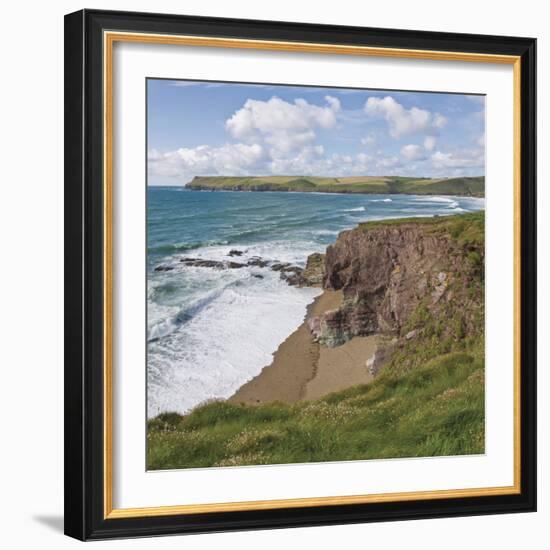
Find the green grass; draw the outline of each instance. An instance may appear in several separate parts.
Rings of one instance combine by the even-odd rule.
[[[249,176],[237,177],[215,176],[198,176],[186,185],[189,189],[227,190],[242,191],[297,191],[306,192],[310,191],[323,192],[371,194],[412,194],[484,196],[485,176],[440,179],[391,176],[384,176],[346,177],[342,178],[307,176]]]
[[[449,216],[425,217],[427,218],[416,217],[408,218],[388,219],[363,222],[359,224],[359,228],[366,231],[376,227],[389,226],[403,226],[407,224],[411,224],[420,225],[435,233],[446,233],[455,240],[462,246],[470,245],[479,246],[484,246],[485,238],[485,211],[479,211],[471,213]]]
[[[389,370],[380,375],[373,383],[332,394],[320,400],[290,405],[275,403],[251,407],[218,402],[202,406],[186,417],[172,414],[164,414],[149,422],[148,439],[148,469],[158,469],[331,461],[364,459],[473,454],[484,453],[484,371],[481,349],[470,353],[454,352],[433,359],[404,375],[398,375]]]

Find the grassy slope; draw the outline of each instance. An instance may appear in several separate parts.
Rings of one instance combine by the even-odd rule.
[[[371,176],[340,178],[328,178],[308,176],[270,176],[240,177],[206,176],[196,177],[186,186],[191,189],[258,191],[266,190],[275,191],[308,191],[350,193],[379,194],[393,193],[398,194],[444,194],[476,196],[484,196],[484,176],[441,179],[425,179],[385,176],[375,177]]]
[[[480,268],[480,276],[468,288],[477,306],[474,317],[475,329],[467,339],[463,333],[463,320],[455,308],[448,318],[433,319],[421,305],[411,317],[403,332],[419,328],[421,336],[405,343],[371,384],[353,387],[318,400],[290,405],[275,403],[252,407],[216,402],[198,408],[185,417],[172,413],[164,414],[150,421],[148,427],[148,467],[152,469],[326,461],[400,457],[470,454],[484,452],[484,352],[483,279],[481,258],[467,251],[484,243],[484,214],[477,213],[453,217],[405,220],[426,224],[428,231],[442,231],[452,236],[465,250],[465,258]],[[363,230],[375,224],[405,222],[393,220],[362,224]],[[471,324],[472,311],[468,311],[469,320]]]
[[[409,218],[387,219],[364,222],[360,223],[358,227],[364,230],[374,227],[388,225],[400,225],[413,223],[427,227],[425,231],[447,233],[462,246],[471,244],[476,245],[483,245],[485,240],[485,214],[483,210],[478,212],[449,216],[435,216],[427,218],[413,217]]]

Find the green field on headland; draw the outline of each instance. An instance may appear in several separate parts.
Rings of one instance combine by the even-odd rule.
[[[325,289],[344,288],[344,304],[339,312],[331,312],[329,329],[348,339],[363,334],[375,319],[389,318],[374,330],[386,344],[384,361],[372,382],[329,394],[320,399],[293,403],[266,403],[254,406],[218,401],[200,406],[185,416],[166,412],[148,422],[147,445],[147,469],[160,469],[271,464],[475,454],[485,451],[484,365],[484,212],[456,216],[368,222],[340,235],[336,243],[327,249]],[[385,267],[378,250],[388,250],[388,263]],[[380,272],[360,267],[372,265],[373,257]],[[371,279],[377,276],[375,291],[370,292]],[[355,250],[365,251],[370,246],[370,250],[357,259]],[[388,322],[397,317],[401,319],[388,329]],[[371,320],[366,317],[378,307]]]
[[[214,176],[197,176],[185,186],[189,189],[202,190],[257,191],[323,192],[340,193],[389,194],[450,195],[483,197],[485,192],[485,176],[448,178],[427,178],[388,176],[361,176],[336,178],[330,177],[300,176],[250,176],[236,177]]]

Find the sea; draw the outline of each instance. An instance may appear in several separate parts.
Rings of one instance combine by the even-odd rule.
[[[393,218],[442,216],[485,209],[485,200],[481,198],[440,196],[388,195],[368,195],[319,193],[195,191],[177,187],[149,187],[147,193],[147,411],[149,419],[163,412],[187,413],[195,407],[211,400],[227,398],[270,363],[277,348],[303,321],[307,307],[321,291],[315,288],[296,288],[281,280],[279,273],[268,267],[252,266],[236,269],[190,266],[179,260],[189,258],[246,263],[250,258],[259,257],[271,263],[284,262],[303,267],[309,254],[323,251],[334,242],[341,231],[352,228],[363,221]],[[242,252],[242,256],[228,256],[233,249]],[[169,270],[155,270],[160,266]]]

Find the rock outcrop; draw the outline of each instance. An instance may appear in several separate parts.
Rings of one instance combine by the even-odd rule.
[[[473,317],[483,311],[482,302],[484,242],[471,236],[471,229],[464,215],[423,221],[411,220],[366,223],[353,230],[342,232],[335,243],[327,248],[323,288],[343,291],[344,298],[342,307],[308,320],[310,329],[318,341],[329,346],[339,345],[355,336],[364,336],[376,333],[386,335],[394,339],[413,340],[422,329],[422,319],[436,321],[443,336],[447,329],[463,337],[480,325]],[[482,224],[484,219],[477,217],[475,223]],[[478,233],[483,236],[482,227]]]
[[[271,269],[280,273],[280,277],[290,285],[301,287],[321,287],[323,283],[325,272],[325,254],[314,253],[308,256],[305,269],[303,268],[286,263],[276,263],[271,266]]]
[[[323,282],[325,270],[325,255],[318,253],[314,253],[309,256],[305,268],[284,262],[267,260],[258,256],[254,256],[247,259],[245,264],[241,261],[227,260],[217,260],[200,258],[186,257],[179,258],[179,263],[188,267],[195,267],[208,268],[220,270],[231,269],[239,269],[245,267],[250,267],[267,268],[279,273],[281,279],[290,285],[299,287],[312,286],[321,287]],[[176,266],[172,264],[160,264],[155,267],[153,271],[160,272],[173,271]],[[231,249],[228,254],[229,257],[243,257],[244,251],[236,249]],[[255,273],[253,276],[257,278],[262,278],[264,277]]]
[[[308,256],[306,266],[302,274],[304,281],[307,286],[322,286],[325,274],[325,254],[314,253]]]

